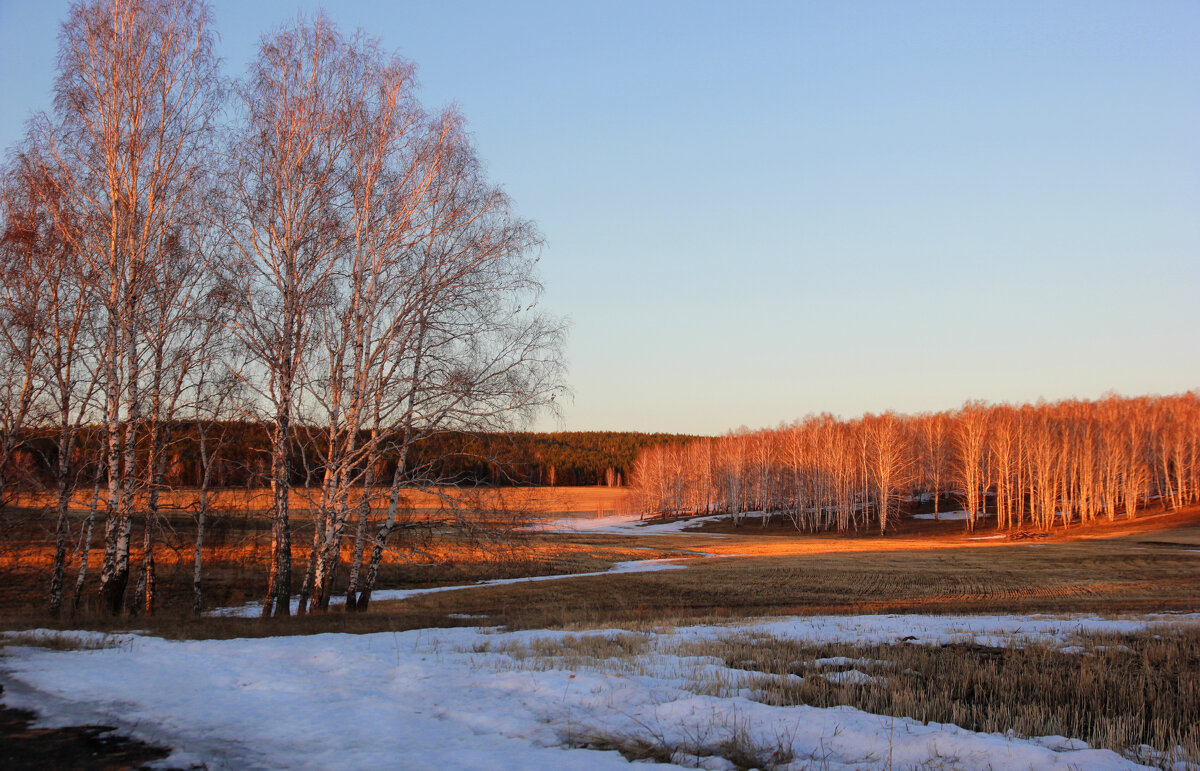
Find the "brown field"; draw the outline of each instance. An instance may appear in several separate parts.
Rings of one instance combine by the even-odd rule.
[[[759,616],[856,613],[1101,612],[1200,611],[1200,509],[1148,519],[1108,539],[1085,533],[1034,541],[968,541],[961,531],[921,538],[796,536],[792,539],[748,534],[728,539],[681,536],[677,538],[647,538],[637,543],[720,554],[689,559],[687,570],[591,577],[537,584],[520,584],[413,598],[388,610],[430,612],[442,605],[450,612],[488,614],[492,621],[520,627],[583,626],[594,623],[650,624]],[[611,543],[596,536],[594,546]]]
[[[807,535],[773,525],[664,536],[514,532],[505,539],[416,530],[397,543],[381,570],[380,589],[465,584],[482,579],[601,571],[618,561],[676,556],[688,569],[574,578],[567,580],[464,589],[392,602],[376,602],[368,615],[336,613],[288,621],[186,619],[192,552],[188,521],[168,521],[166,544],[158,550],[162,618],[127,621],[172,634],[251,635],[343,629],[361,631],[456,623],[448,614],[475,614],[512,627],[581,626],[596,623],[638,624],[782,614],[886,612],[1087,612],[1200,611],[1200,508],[1101,527],[1075,528],[1032,540],[989,539],[996,531],[964,532],[961,523],[905,521],[894,535]],[[206,596],[211,607],[255,601],[264,589],[268,533],[261,511],[240,519],[231,516],[206,542]],[[21,538],[9,538],[0,554],[0,621],[13,628],[46,623],[39,611],[49,559],[49,528],[36,513],[26,512]],[[620,501],[607,487],[530,491],[524,501],[544,508]],[[303,565],[312,528],[305,517],[296,517],[295,564]],[[87,607],[72,622],[119,628],[124,621],[101,619]],[[101,554],[95,548],[91,557],[93,576]]]
[[[408,491],[402,496],[401,507],[418,511],[435,511],[449,508],[451,498],[484,509],[524,512],[532,515],[573,514],[611,515],[630,511],[631,491],[627,488],[583,486],[579,487],[552,487],[444,489],[433,492]],[[210,493],[210,510],[221,512],[263,513],[272,503],[269,488],[225,488]],[[198,507],[199,490],[184,488],[161,492],[159,505],[166,511],[193,511]],[[54,504],[49,495],[39,493],[22,493],[13,502],[13,507],[33,510],[48,508]],[[295,489],[290,493],[289,504],[294,511],[302,512],[309,510],[320,490]],[[85,512],[90,506],[93,494],[89,491],[78,491],[72,500],[71,509],[75,512]],[[382,500],[386,500],[387,490],[379,487],[376,494]],[[102,489],[100,496],[100,507],[104,505],[105,493]]]
[[[603,516],[628,511],[630,494],[627,488],[589,487],[540,487],[456,491],[407,493],[402,517],[411,527],[393,537],[392,549],[385,553],[380,579],[382,587],[444,585],[487,579],[603,570],[618,561],[666,556],[616,543],[609,546],[568,542],[511,530],[541,518]],[[271,496],[268,489],[228,489],[215,492],[210,502],[210,528],[206,531],[204,555],[206,598],[213,607],[251,602],[264,587],[271,538],[267,510]],[[0,552],[0,615],[36,613],[43,603],[52,557],[53,526],[47,496],[25,495],[0,516],[4,534]],[[161,498],[161,532],[155,554],[163,610],[171,615],[185,610],[194,558],[194,512],[199,494],[193,490],[167,491]],[[292,492],[293,556],[301,574],[312,542],[311,495],[304,490]],[[449,533],[450,495],[469,509],[488,512],[482,515],[468,514],[469,524],[485,525],[472,534]],[[102,559],[102,518],[99,514],[89,558],[89,589]],[[72,505],[73,532],[78,533],[92,495],[80,493]],[[132,564],[141,564],[141,518],[135,518]],[[69,590],[80,561],[80,545],[77,538],[67,580]],[[84,611],[95,601],[94,592],[85,592]],[[383,510],[375,508],[371,520],[382,520]],[[350,544],[343,546],[344,560],[352,557]]]

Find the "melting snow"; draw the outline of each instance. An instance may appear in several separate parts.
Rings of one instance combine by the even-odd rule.
[[[966,521],[968,513],[964,510],[955,510],[957,511],[940,512],[936,518],[940,521]],[[912,515],[912,519],[923,520],[935,520],[935,515],[932,513],[922,513]],[[995,512],[984,514],[978,514],[976,518],[995,517]]]
[[[600,518],[566,518],[546,521],[533,526],[534,529],[544,532],[568,533],[583,532],[598,534],[629,535],[697,535],[688,530],[704,523],[727,519],[730,515],[722,514],[675,519],[665,522],[620,515]],[[709,537],[726,537],[715,534],[703,534]]]
[[[707,673],[737,684],[737,677],[771,677],[727,669],[711,659],[674,655],[679,642],[748,633],[823,641],[936,643],[972,638],[986,644],[1019,644],[1027,639],[1068,643],[1076,631],[1134,631],[1161,622],[1200,623],[1200,614],[1108,619],[1091,616],[875,616],[784,618],[715,626],[692,626],[646,635],[649,653],[637,656],[636,666],[576,668],[546,658],[542,667],[504,652],[539,639],[553,641],[581,634],[538,630],[510,632],[467,627],[358,635],[332,634],[254,639],[171,641],[140,635],[120,636],[112,648],[70,651],[11,646],[0,665],[6,703],[40,711],[48,724],[91,722],[115,725],[125,733],[174,748],[169,764],[205,763],[211,768],[317,768],[402,767],[416,769],[526,769],[530,768],[625,769],[629,765],[618,752],[578,748],[594,737],[626,737],[681,748],[674,758],[679,764],[728,768],[708,752],[736,735],[764,748],[783,746],[795,755],[791,768],[916,767],[935,762],[956,767],[1125,769],[1140,767],[1123,756],[1062,737],[1024,739],[866,713],[852,708],[776,707],[753,701],[750,687],[725,698],[693,692],[697,675]],[[847,679],[871,677],[857,670],[836,674]],[[613,636],[630,633],[602,629],[591,634]],[[837,659],[839,667],[862,662]]]
[[[619,573],[651,572],[686,568],[675,557],[666,559],[636,560],[615,563],[609,570],[593,572],[531,576],[515,578],[486,580],[468,584],[412,589],[388,590],[376,590],[371,593],[371,602],[406,599],[415,596],[481,587],[605,575]],[[254,617],[260,615],[263,605],[262,601],[232,607],[218,608],[208,612],[209,616],[242,617]],[[330,606],[345,604],[345,597],[335,596],[330,598]],[[291,604],[292,614],[298,613],[299,601],[296,597]]]

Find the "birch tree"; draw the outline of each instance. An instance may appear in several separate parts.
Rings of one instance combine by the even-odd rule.
[[[54,115],[35,118],[35,135],[52,167],[56,201],[62,208],[60,231],[80,261],[92,307],[96,310],[94,374],[103,397],[102,415],[107,437],[107,485],[104,559],[101,571],[101,593],[110,612],[122,611],[130,566],[131,507],[139,478],[138,427],[142,419],[145,349],[140,334],[142,303],[156,263],[182,218],[190,216],[193,188],[208,159],[208,139],[220,101],[218,74],[208,7],[200,0],[99,0],[74,5],[60,35]]]
[[[945,413],[936,413],[919,416],[916,420],[916,427],[919,446],[917,452],[921,465],[921,470],[925,488],[932,494],[934,520],[940,519],[940,506],[943,484],[946,480],[948,467],[947,452],[947,417]]]
[[[56,617],[61,609],[69,536],[69,503],[86,462],[79,457],[78,436],[88,417],[96,382],[85,370],[90,312],[88,295],[82,289],[78,262],[53,215],[63,213],[56,200],[56,188],[34,146],[26,148],[17,158],[4,187],[7,226],[3,236],[4,263],[8,272],[4,285],[4,341],[13,352],[21,350],[15,341],[26,338],[33,344],[26,362],[35,363],[41,406],[35,412],[50,441],[42,464],[49,469],[53,485],[55,540],[49,591],[49,612]],[[25,391],[17,396],[15,409],[6,399],[6,426],[29,412]],[[19,337],[10,322],[32,310],[28,338]],[[11,373],[5,382],[13,383]]]
[[[893,413],[886,413],[879,416],[869,416],[864,420],[866,460],[871,482],[875,488],[879,528],[881,534],[886,532],[890,514],[895,503],[892,493],[895,488],[907,484],[909,471],[908,448],[902,433],[904,428]]]
[[[984,492],[984,467],[987,444],[987,414],[981,403],[968,403],[956,415],[953,425],[952,436],[955,452],[955,469],[957,481],[963,488],[963,503],[966,510],[968,531],[973,531],[978,518],[984,515],[986,504]]]
[[[561,348],[564,330],[561,322],[536,310],[541,288],[534,269],[540,238],[532,223],[514,215],[508,196],[485,179],[477,157],[459,122],[441,119],[433,132],[437,171],[425,193],[428,203],[420,220],[410,231],[411,241],[391,278],[407,288],[390,306],[377,376],[378,389],[389,409],[373,408],[372,433],[387,442],[396,459],[385,522],[376,534],[364,583],[359,586],[357,565],[365,549],[366,517],[360,517],[347,596],[348,608],[366,608],[384,546],[394,523],[400,486],[434,488],[446,483],[408,465],[408,454],[412,444],[441,431],[503,432],[551,405],[563,390]],[[350,603],[351,591],[359,595]]]
[[[0,508],[9,504],[13,490],[9,477],[15,452],[23,443],[27,429],[36,424],[42,370],[45,364],[42,354],[50,279],[40,269],[43,255],[53,247],[53,227],[47,227],[45,213],[39,202],[40,188],[47,180],[19,158],[0,180],[0,215],[3,228],[0,232],[0,339]]]
[[[270,427],[272,520],[271,562],[263,614],[289,615],[292,590],[292,547],[289,515],[293,465],[291,445],[298,413],[304,363],[314,350],[315,319],[318,309],[331,301],[339,256],[345,244],[344,212],[338,209],[338,194],[346,189],[349,172],[346,156],[350,125],[343,104],[353,103],[359,88],[340,64],[345,43],[323,16],[310,23],[296,23],[264,38],[248,75],[236,88],[240,112],[221,183],[228,197],[222,212],[233,256],[225,278],[239,308],[229,327],[250,354],[253,370],[246,380],[267,407],[263,418]]]
[[[1048,530],[1057,521],[1094,522],[1102,512],[1112,522],[1121,511],[1130,519],[1156,499],[1166,508],[1178,508],[1200,498],[1200,397],[1195,392],[1166,397],[1106,398],[1098,403],[1074,400],[1017,407],[970,402],[958,411],[910,418],[888,414],[845,422],[825,414],[773,430],[732,433],[716,439],[696,440],[672,453],[664,446],[646,448],[637,459],[634,478],[646,512],[669,510],[672,500],[712,500],[715,508],[737,514],[752,500],[764,510],[788,504],[796,529],[856,530],[867,522],[872,505],[883,530],[899,509],[900,495],[920,468],[920,486],[939,497],[944,482],[960,486],[969,531],[986,512],[988,494],[993,492],[1000,529],[1024,528],[1028,515],[1035,526]],[[713,458],[706,481],[689,471],[702,447]],[[670,493],[672,484],[684,492]]]

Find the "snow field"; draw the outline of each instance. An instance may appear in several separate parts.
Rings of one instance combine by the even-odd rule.
[[[1140,631],[1163,623],[1198,624],[1199,615],[1164,615],[1111,619],[1088,616],[875,616],[788,618],[642,632],[603,630],[584,632],[458,628],[387,633],[176,642],[138,635],[111,637],[74,631],[81,639],[111,647],[72,651],[10,646],[0,664],[6,704],[41,711],[49,723],[101,722],[174,749],[170,765],[202,762],[217,768],[325,768],[402,767],[416,769],[627,768],[615,746],[665,748],[676,765],[725,770],[731,747],[781,768],[950,767],[1125,769],[1141,767],[1118,754],[1057,736],[1030,740],[871,714],[847,707],[769,706],[755,697],[780,676],[729,668],[711,656],[686,655],[688,643],[747,635],[866,644],[904,641],[926,644],[971,640],[987,645],[1045,642],[1068,647],[1077,633]],[[878,662],[833,658],[811,662],[815,676],[829,676],[828,667],[853,666],[842,678],[871,677],[858,669]]]

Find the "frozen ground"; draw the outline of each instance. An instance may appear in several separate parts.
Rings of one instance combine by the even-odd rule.
[[[1069,645],[1076,631],[1133,630],[1164,622],[1200,623],[1200,615],[1150,616],[1112,620],[1089,616],[931,616],[896,615],[772,619],[725,626],[692,626],[646,635],[639,654],[591,666],[574,666],[536,654],[558,643],[586,650],[589,635],[612,637],[631,634],[612,630],[570,634],[546,630],[510,632],[481,628],[432,629],[390,633],[175,642],[135,635],[106,638],[90,633],[71,633],[114,646],[96,650],[58,651],[12,646],[0,662],[6,704],[37,710],[48,724],[106,723],[134,736],[174,748],[169,765],[200,763],[223,768],[331,768],[398,767],[421,769],[627,768],[618,752],[578,748],[597,736],[690,747],[693,754],[677,754],[673,760],[683,765],[727,770],[729,763],[706,754],[734,736],[755,747],[784,748],[793,755],[792,768],[948,767],[1124,769],[1140,767],[1119,755],[1058,736],[1027,740],[869,714],[852,708],[772,707],[753,700],[755,679],[773,676],[728,669],[715,659],[680,655],[680,642],[751,632],[824,641],[938,643],[972,638],[990,644],[1018,644],[1031,639]],[[695,683],[715,680],[731,685],[731,696],[704,695]]]

